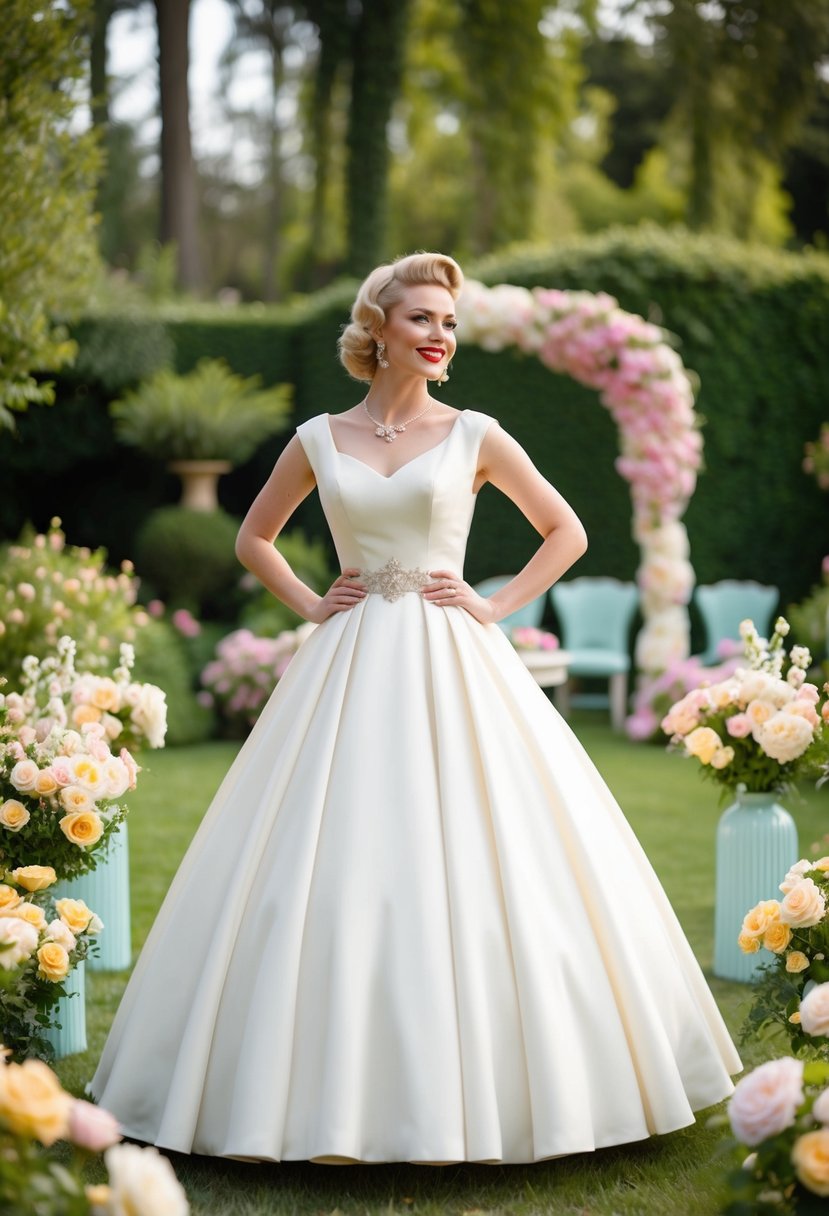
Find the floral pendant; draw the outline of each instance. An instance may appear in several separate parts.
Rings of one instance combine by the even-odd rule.
[[[398,433],[404,432],[406,428],[405,425],[398,425],[386,426],[378,424],[375,431],[376,436],[384,439],[388,443],[395,441]]]

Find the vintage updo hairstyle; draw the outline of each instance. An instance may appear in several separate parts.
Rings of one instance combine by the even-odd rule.
[[[436,284],[446,288],[456,301],[463,285],[463,274],[457,263],[450,256],[429,252],[421,252],[401,257],[392,263],[381,265],[371,272],[361,285],[351,311],[351,321],[344,328],[338,342],[339,357],[350,376],[356,380],[368,382],[373,380],[377,367],[377,343],[373,335],[382,325],[386,318],[386,311],[400,300],[406,287],[422,284]]]

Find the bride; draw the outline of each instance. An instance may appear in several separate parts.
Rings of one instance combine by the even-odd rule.
[[[444,380],[456,345],[454,305],[463,283],[459,266],[441,254],[415,254],[374,270],[360,288],[339,348],[346,371],[369,386],[364,400],[337,416],[321,413],[299,426],[240,528],[238,556],[274,595],[318,626],[293,660],[205,815],[139,958],[91,1085],[93,1095],[119,1118],[127,1135],[178,1151],[265,1160],[527,1162],[636,1140],[689,1125],[696,1111],[728,1096],[740,1062],[683,932],[635,836],[591,761],[518,659],[497,622],[550,587],[585,550],[585,534],[575,514],[494,418],[438,402],[429,389]],[[463,579],[464,550],[477,492],[488,481],[513,500],[542,538],[532,560],[497,593],[483,599]],[[299,580],[272,544],[298,505],[316,487],[340,558],[341,574],[321,597]]]

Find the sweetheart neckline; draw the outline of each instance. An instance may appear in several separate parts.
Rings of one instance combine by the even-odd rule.
[[[438,450],[448,442],[467,410],[460,411],[451,428],[441,441],[413,457],[401,465],[390,474],[384,474],[366,462],[351,454],[340,450],[337,446],[330,425],[331,414],[325,414],[326,429],[333,448],[336,455],[346,458],[367,469],[385,481],[390,481],[405,469],[420,459]]]

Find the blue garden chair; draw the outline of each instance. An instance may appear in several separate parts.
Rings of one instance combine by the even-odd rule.
[[[545,596],[542,595],[507,616],[497,623],[508,636],[514,627],[539,627],[542,619],[545,605]],[[488,597],[502,587],[514,577],[513,575],[502,575],[488,578],[474,586],[474,590],[481,596]]]
[[[555,584],[550,591],[550,598],[559,620],[562,646],[569,656],[568,670],[571,677],[608,678],[608,694],[572,694],[569,681],[556,690],[555,698],[558,708],[566,717],[572,704],[592,707],[609,705],[612,725],[617,730],[622,731],[627,710],[628,676],[630,669],[629,633],[638,601],[636,584],[606,577],[581,577]]]
[[[699,657],[704,664],[715,664],[719,661],[718,646],[724,639],[739,640],[739,626],[741,621],[748,618],[752,620],[761,636],[768,636],[773,613],[779,600],[779,591],[777,587],[750,580],[725,580],[709,585],[701,585],[696,588],[695,597],[706,631],[706,647]]]

